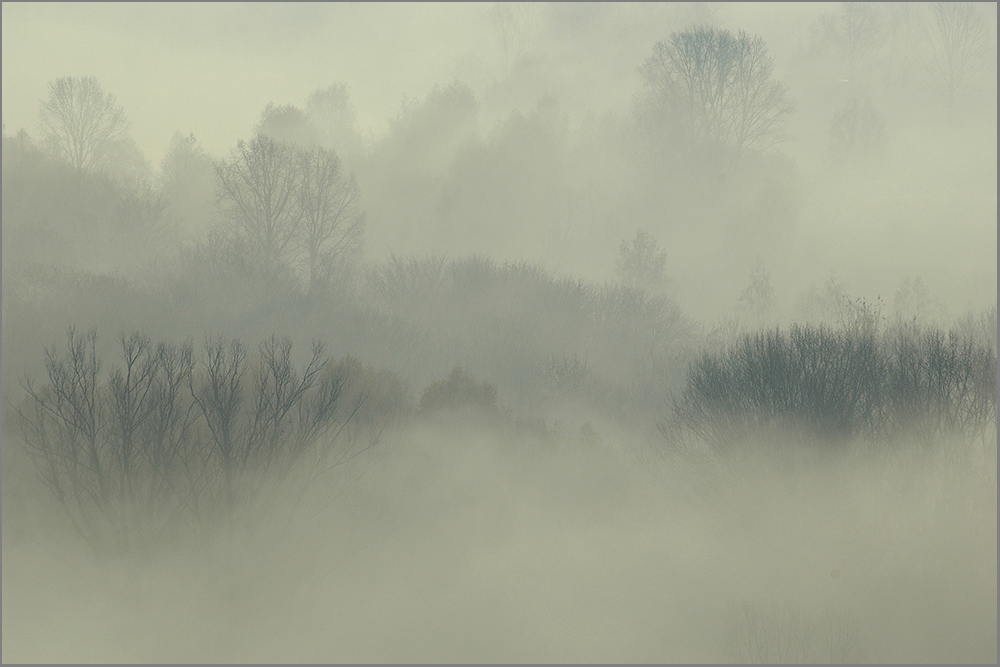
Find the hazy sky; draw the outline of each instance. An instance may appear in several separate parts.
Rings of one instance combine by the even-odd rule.
[[[3,3],[3,119],[12,132],[22,127],[35,134],[38,103],[45,96],[47,83],[56,77],[94,75],[117,96],[131,118],[135,140],[154,162],[163,154],[174,131],[193,132],[212,153],[224,151],[249,131],[268,102],[302,105],[312,90],[342,80],[349,83],[361,127],[383,125],[386,109],[396,108],[403,96],[423,96],[430,82],[453,79],[456,55],[489,37],[479,4],[350,3],[271,4],[267,3]]]
[[[380,132],[403,98],[422,98],[432,85],[462,78],[476,90],[498,66],[501,57],[487,15],[490,3],[2,3],[3,121],[11,133],[23,127],[35,135],[38,104],[55,77],[95,75],[119,99],[132,121],[132,135],[154,165],[158,163],[175,131],[193,132],[211,153],[222,154],[249,131],[267,103],[303,105],[311,91],[338,81],[348,82],[362,132]],[[530,6],[535,15],[535,50],[586,50],[558,74],[565,87],[555,93],[570,107],[600,88],[608,97],[592,102],[597,111],[625,104],[638,83],[635,68],[652,45],[609,39],[623,20],[643,21],[643,7],[591,3]],[[783,24],[808,25],[822,6],[812,3],[717,3],[709,10],[727,27],[748,29],[770,39]],[[682,22],[693,8],[681,6],[674,10]]]

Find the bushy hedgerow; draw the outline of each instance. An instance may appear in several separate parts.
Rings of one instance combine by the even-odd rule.
[[[834,329],[824,326],[792,326],[787,332],[776,329],[748,334],[721,351],[706,352],[690,366],[685,389],[673,402],[672,416],[660,428],[671,441],[692,436],[721,448],[764,434],[789,430],[826,441],[845,442],[861,436],[881,441],[915,437],[934,438],[944,434],[976,433],[996,422],[996,349],[957,329],[947,331],[910,325],[897,325],[884,332],[861,328]]]

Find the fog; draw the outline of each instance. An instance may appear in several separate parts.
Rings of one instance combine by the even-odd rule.
[[[997,24],[995,3],[3,3],[2,647],[4,662],[996,662]]]

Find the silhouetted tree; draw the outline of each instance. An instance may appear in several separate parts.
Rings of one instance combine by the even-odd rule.
[[[509,74],[512,61],[520,54],[524,46],[524,41],[527,29],[527,3],[509,2],[496,2],[488,9],[487,14],[503,55],[503,76]]]
[[[982,71],[986,63],[988,42],[987,22],[976,3],[962,2],[939,2],[933,4],[930,36],[932,45],[930,62],[928,64],[931,75],[941,91],[949,102],[960,96]]]
[[[632,241],[622,241],[616,261],[615,272],[621,281],[631,287],[648,289],[652,291],[660,291],[666,283],[665,268],[667,259],[666,252],[660,249],[655,239],[643,230],[639,229]]]
[[[111,93],[106,92],[94,76],[80,78],[72,77],[61,77],[50,83],[48,98],[41,103],[40,120],[43,136],[55,153],[67,160],[80,173],[98,166],[102,166],[114,151],[115,143],[125,138],[129,125],[123,109]]]
[[[239,141],[228,160],[219,164],[216,169],[218,198],[221,211],[237,234],[248,244],[247,250],[259,260],[278,265],[287,264],[294,249],[301,219],[298,197],[301,170],[300,163],[292,146],[263,135],[258,135],[249,142]]]
[[[664,129],[675,144],[685,144],[699,153],[726,151],[737,155],[751,149],[764,150],[783,139],[784,121],[793,108],[785,86],[773,78],[773,61],[762,38],[741,31],[734,36],[730,31],[711,27],[695,27],[672,35],[654,46],[653,54],[639,69],[647,89],[647,111],[652,122]]]
[[[739,309],[754,319],[755,323],[759,325],[768,321],[774,312],[774,290],[771,284],[770,272],[759,266],[751,275],[750,283],[742,292],[738,302]]]
[[[872,3],[842,2],[838,12],[824,15],[820,20],[816,38],[828,45],[842,58],[846,68],[843,73],[848,82],[856,83],[866,75],[874,56],[886,41],[886,34],[883,28],[880,13],[880,8]]]
[[[98,551],[113,550],[123,554],[166,537],[176,518],[188,525],[212,517],[214,505],[232,519],[237,502],[248,506],[267,501],[266,484],[279,483],[299,468],[303,474],[295,480],[298,487],[356,454],[360,432],[346,437],[346,446],[333,448],[342,429],[364,403],[364,389],[352,407],[341,405],[350,364],[330,360],[322,343],[314,340],[310,361],[298,370],[292,362],[292,341],[272,336],[261,343],[255,355],[240,339],[207,338],[203,355],[196,355],[191,344],[152,343],[149,337],[136,331],[119,337],[121,364],[104,375],[95,330],[82,335],[70,328],[65,354],[50,346],[45,355],[46,381],[37,385],[25,377],[26,401],[17,409],[17,422],[41,479],[61,505],[72,524]],[[364,443],[370,448],[378,435]]]
[[[359,156],[363,149],[362,139],[356,128],[356,112],[350,100],[347,85],[339,82],[327,87],[315,90],[307,100],[305,110],[306,114],[313,125],[320,133],[322,146],[336,150],[344,159],[349,161]]]
[[[300,153],[300,180],[297,199],[300,217],[299,238],[308,269],[308,285],[310,292],[314,289],[324,269],[328,273],[337,269],[339,264],[357,253],[362,243],[365,215],[361,209],[360,189],[353,174],[345,177],[337,154],[331,150],[318,147]]]
[[[305,112],[292,105],[277,106],[272,103],[265,108],[255,129],[256,133],[282,142],[288,143],[300,148],[310,148],[320,143],[320,133]]]
[[[852,98],[835,116],[831,128],[831,148],[833,160],[840,162],[850,162],[871,157],[886,149],[887,145],[887,132],[881,115],[869,99]]]
[[[160,165],[159,186],[167,204],[167,212],[176,222],[178,226],[190,232],[206,228],[215,193],[214,168],[212,159],[203,149],[194,135],[190,134],[186,137],[177,132],[172,139],[166,155]]]
[[[221,210],[228,220],[230,233],[250,255],[249,262],[282,269],[306,268],[309,290],[313,289],[323,273],[330,274],[338,265],[360,249],[365,216],[360,206],[360,189],[353,175],[344,176],[339,158],[334,151],[317,146],[309,149],[300,149],[259,134],[250,143],[240,142],[228,160],[217,167],[218,196]]]

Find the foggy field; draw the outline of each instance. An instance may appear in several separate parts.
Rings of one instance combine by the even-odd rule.
[[[272,539],[277,526],[264,520],[255,539],[213,536],[205,546],[175,545],[139,562],[127,559],[100,563],[66,535],[5,517],[4,592],[4,660],[314,662],[731,661],[731,607],[748,601],[779,623],[787,603],[812,625],[809,660],[990,662],[995,651],[996,571],[995,483],[973,468],[925,468],[910,460],[849,462],[830,470],[781,467],[782,473],[742,466],[694,476],[685,471],[643,467],[606,451],[541,451],[533,440],[501,441],[490,433],[447,434],[423,429],[397,439],[365,476],[346,471],[335,486],[343,490],[330,511]],[[850,654],[830,656],[826,613],[845,621]],[[701,485],[717,488],[718,497],[699,499]]]
[[[997,265],[996,4],[976,3],[345,3],[315,4],[3,3],[2,658],[4,662],[497,663],[997,663]]]

